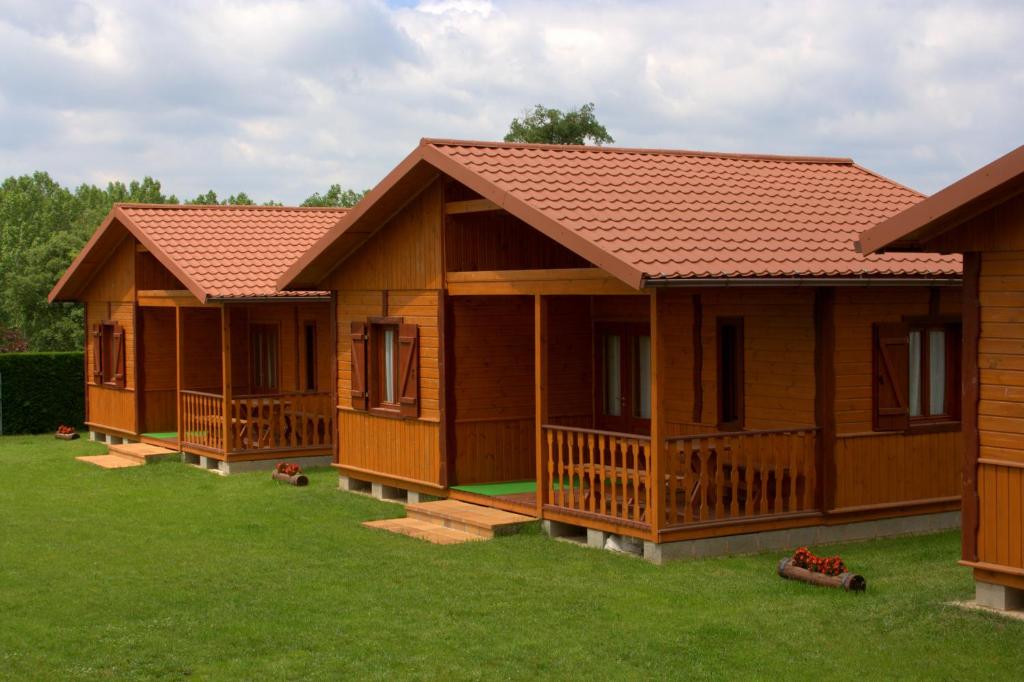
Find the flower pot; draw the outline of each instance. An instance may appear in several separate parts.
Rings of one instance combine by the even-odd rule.
[[[70,433],[55,433],[55,438],[65,440],[72,440],[77,439],[81,436],[76,432]]]
[[[783,578],[802,581],[814,585],[841,588],[847,591],[866,591],[866,581],[862,576],[848,572],[833,576],[808,570],[792,564],[792,557],[781,559],[778,565],[778,575]]]

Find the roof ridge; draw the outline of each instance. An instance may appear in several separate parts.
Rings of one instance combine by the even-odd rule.
[[[757,160],[785,162],[831,164],[838,165],[855,165],[853,158],[845,157],[811,156],[721,152],[677,149],[639,148],[611,146],[535,143],[519,143],[433,138],[424,138],[420,142],[421,146],[427,145],[438,146],[459,146],[522,149],[545,149],[569,151],[585,151],[631,153],[655,155],[700,157],[745,160]]]
[[[213,209],[283,211],[310,211],[333,212],[349,212],[350,207],[291,206],[243,205],[197,204],[179,204],[135,202],[115,202],[113,207],[126,208],[171,209],[181,210],[188,209]]]

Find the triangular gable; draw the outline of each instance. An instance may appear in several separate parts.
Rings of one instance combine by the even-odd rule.
[[[82,249],[64,274],[49,293],[48,298],[50,303],[57,301],[75,301],[98,271],[104,264],[127,233],[131,234],[200,301],[204,303],[208,300],[208,293],[175,263],[119,206],[115,205],[101,225]]]
[[[281,290],[318,288],[326,276],[359,247],[440,173],[444,173],[555,241],[636,289],[642,285],[643,273],[592,242],[564,227],[534,208],[466,168],[434,147],[431,140],[425,140],[393,170],[349,213],[334,226],[278,279],[277,286]]]

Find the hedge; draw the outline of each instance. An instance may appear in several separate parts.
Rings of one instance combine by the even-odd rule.
[[[62,423],[78,426],[84,422],[84,369],[82,352],[53,352],[49,353],[0,353],[0,434],[38,433],[53,431]]]

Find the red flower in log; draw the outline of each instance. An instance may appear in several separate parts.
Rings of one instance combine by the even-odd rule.
[[[293,476],[301,473],[301,468],[298,464],[281,462],[275,467],[277,472],[287,476]]]
[[[824,557],[819,557],[815,555],[806,547],[800,547],[794,554],[792,558],[793,565],[826,575],[837,576],[848,571],[840,556]]]

